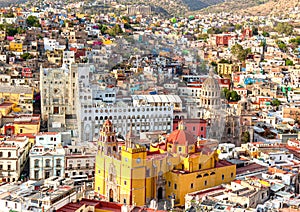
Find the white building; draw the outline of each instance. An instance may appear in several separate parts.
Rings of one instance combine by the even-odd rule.
[[[63,54],[63,64],[65,64],[72,65],[70,64],[75,63],[75,52],[73,51],[64,51]]]
[[[57,46],[59,46],[59,42],[58,42],[54,39],[50,39],[45,37],[44,40],[44,49],[45,51],[50,50],[48,51],[53,51],[53,49]]]
[[[74,146],[70,145],[64,148],[66,154],[65,157],[65,177],[69,177],[79,175],[87,175],[89,179],[93,179],[95,172],[95,157],[97,150],[97,146],[92,143],[89,143],[88,146]]]
[[[41,69],[40,80],[42,117],[43,121],[47,121],[49,131],[71,131],[73,137],[78,136],[78,140],[85,142],[92,141],[98,137],[100,127],[104,124],[105,119],[109,118],[124,137],[132,124],[133,133],[163,130],[171,133],[173,124],[172,120],[173,116],[173,111],[182,111],[182,102],[178,95],[135,95],[125,100],[127,103],[121,101],[113,104],[116,100],[117,88],[108,88],[102,89],[101,84],[98,80],[94,66],[89,64],[72,64],[69,69],[65,67],[57,69]]]
[[[46,179],[50,177],[51,176],[57,176],[64,177],[65,152],[62,146],[61,145],[57,146],[53,146],[55,145],[44,147],[46,146],[38,146],[36,145],[32,147],[32,148],[29,155],[30,159],[30,166],[29,170],[30,174],[30,179],[38,180],[42,179]]]
[[[38,146],[45,146],[43,147],[51,146],[57,146],[61,144],[62,140],[62,138],[61,133],[55,132],[41,132],[36,135],[36,141],[35,145]]]
[[[8,138],[5,140],[1,141],[0,146],[0,178],[5,181],[10,182],[16,181],[19,179],[24,167],[27,160],[30,147],[29,139],[26,137],[15,137],[13,138]]]
[[[71,131],[73,135],[76,135],[76,115],[77,93],[77,89],[78,83],[76,71],[74,69],[65,67],[54,69],[43,69],[41,66],[40,73],[40,81],[41,105],[41,109],[42,119],[43,123],[47,123],[49,131]]]

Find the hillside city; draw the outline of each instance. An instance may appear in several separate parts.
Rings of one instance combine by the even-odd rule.
[[[284,14],[253,15],[235,12],[201,13],[188,13],[186,6],[176,15],[171,11],[180,10],[180,1],[114,1],[110,0],[84,1],[67,0],[59,1],[23,1],[1,6],[0,14],[0,212],[99,212],[186,211],[190,212],[207,211],[235,211],[239,212],[300,211],[300,8],[292,7]],[[210,1],[203,1],[200,5],[207,7]],[[192,9],[195,2],[183,1],[191,4]],[[162,8],[168,5],[169,11]],[[212,1],[216,4],[224,1]]]

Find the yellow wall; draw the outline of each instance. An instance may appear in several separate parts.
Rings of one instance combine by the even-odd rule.
[[[34,124],[36,123],[28,124],[15,123],[14,125],[15,127],[15,134],[21,133],[30,133],[37,134],[40,130],[40,124]],[[22,128],[22,132],[21,131]]]
[[[0,113],[3,115],[1,116],[5,116],[8,115],[11,111],[13,106],[11,105],[12,106],[1,107],[0,109]]]
[[[0,92],[0,98],[4,98],[5,100],[13,103],[18,104],[20,99],[21,94],[19,93],[12,93]],[[32,93],[28,94],[29,93],[22,93],[22,98],[26,99],[31,98],[29,99],[33,99],[34,95],[33,91],[32,89]]]
[[[234,72],[238,72],[240,71],[240,67],[239,66],[235,64],[219,63],[218,62],[217,70],[218,74],[223,75],[230,75]]]
[[[230,182],[235,179],[236,172],[235,165],[227,166],[218,168],[214,168],[196,172],[188,173],[182,173],[168,172],[166,176],[167,181],[166,188],[166,196],[170,196],[175,194],[175,201],[176,205],[184,205],[185,201],[185,194],[216,186],[221,184]],[[223,180],[222,175],[225,175]]]
[[[23,47],[22,43],[18,43],[13,41],[11,41],[9,45],[9,47],[10,51],[21,52],[23,51]]]
[[[160,187],[164,190],[163,194],[163,198],[167,198],[175,193],[175,201],[177,205],[184,205],[184,196],[188,193],[216,186],[221,184],[230,182],[235,179],[236,173],[236,165],[216,167],[218,160],[218,156],[216,151],[209,155],[198,153],[193,153],[189,155],[182,155],[174,153],[168,154],[162,150],[160,154],[148,156],[145,148],[141,147],[127,148],[123,146],[119,156],[118,154],[107,155],[102,151],[102,147],[110,147],[115,144],[103,142],[98,142],[99,148],[96,158],[95,183],[95,191],[109,200],[109,192],[111,188],[114,193],[114,201],[122,203],[126,200],[126,204],[135,204],[139,206],[148,204],[150,200],[158,197],[158,190]],[[113,166],[114,179],[110,180],[110,174]],[[101,136],[106,133],[101,132]]]

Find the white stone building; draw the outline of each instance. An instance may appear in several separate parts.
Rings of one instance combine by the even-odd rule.
[[[29,139],[26,137],[15,137],[11,138],[7,138],[6,140],[1,141],[0,146],[0,178],[5,181],[10,182],[18,181],[23,170],[26,162],[28,158],[28,155],[30,147]]]
[[[40,73],[40,81],[41,105],[41,109],[42,119],[43,123],[47,123],[49,131],[70,131],[74,134],[76,134],[76,115],[77,93],[78,80],[76,70],[63,66],[62,68],[52,69],[43,69],[41,66]]]
[[[101,88],[103,82],[97,82],[97,77],[94,66],[89,64],[72,64],[68,70],[66,67],[57,69],[41,69],[41,81],[40,85],[41,95],[42,120],[48,122],[48,127],[49,131],[71,131],[72,136],[83,142],[92,141],[99,136],[99,130],[105,119],[110,118],[117,129],[124,137],[129,130],[129,126],[132,125],[133,133],[161,130],[168,132],[172,132],[173,120],[173,111],[182,111],[182,103],[180,98],[176,95],[133,96],[127,99],[127,103],[121,101],[116,103],[117,88],[111,87]]]
[[[55,146],[54,145],[50,146],[38,146],[36,145],[32,147],[32,148],[29,155],[30,159],[29,171],[30,173],[30,179],[38,180],[42,179],[46,179],[52,176],[57,176],[64,177],[65,152],[62,146],[61,145]]]
[[[64,149],[66,154],[65,157],[65,177],[67,177],[79,175],[83,175],[86,174],[91,180],[94,176],[95,172],[95,157],[97,150],[97,146],[92,143],[89,143],[88,146],[80,146],[70,145],[65,147]]]
[[[65,64],[72,65],[70,64],[75,63],[75,52],[73,51],[64,51],[63,54],[63,64]]]

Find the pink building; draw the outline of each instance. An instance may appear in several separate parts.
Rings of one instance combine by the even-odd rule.
[[[186,128],[186,130],[190,131],[193,135],[202,138],[206,138],[207,122],[206,120],[200,119],[184,119],[184,124]],[[182,120],[180,119],[174,119],[173,122],[173,131],[177,129],[178,129],[178,123]]]

